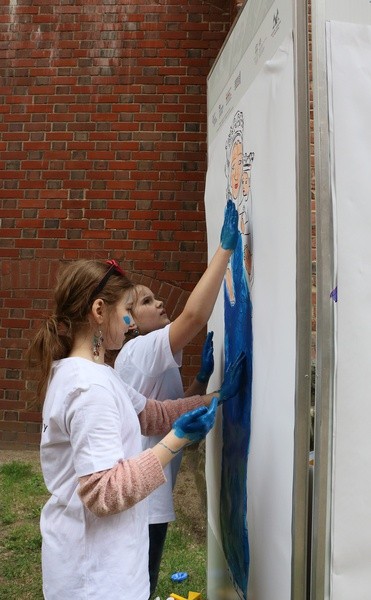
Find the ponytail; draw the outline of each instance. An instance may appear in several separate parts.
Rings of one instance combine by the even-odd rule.
[[[42,323],[39,330],[36,334],[29,347],[27,353],[28,363],[31,368],[38,367],[41,371],[41,377],[38,383],[37,390],[38,396],[43,392],[47,382],[53,361],[68,357],[71,350],[73,341],[71,322],[68,319],[52,314]]]

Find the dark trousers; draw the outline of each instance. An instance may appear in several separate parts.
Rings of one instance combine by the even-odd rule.
[[[158,524],[149,524],[149,567],[150,589],[150,599],[155,591],[157,585],[160,567],[168,525],[168,523],[162,523]]]

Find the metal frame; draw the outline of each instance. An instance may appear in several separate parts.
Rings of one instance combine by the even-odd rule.
[[[308,596],[308,557],[309,477],[310,423],[311,391],[311,221],[310,160],[310,124],[309,101],[308,48],[308,11],[307,0],[293,0],[293,18],[296,101],[296,142],[297,158],[296,162],[297,180],[297,283],[296,287],[297,301],[297,345],[296,368],[296,408],[294,454],[293,510],[292,531],[292,563],[291,596],[292,600],[306,600]]]
[[[326,14],[326,3],[321,0],[312,0],[313,56],[313,88],[315,164],[317,263],[317,359],[315,409],[315,463],[313,487],[311,582],[311,600],[319,600],[329,597],[329,574],[331,487],[332,455],[332,422],[335,358],[334,335],[335,331],[334,320],[334,306],[329,295],[334,286],[334,235],[331,193],[330,151],[328,112],[328,101],[325,26]]]

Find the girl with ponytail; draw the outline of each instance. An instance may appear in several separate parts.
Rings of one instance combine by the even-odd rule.
[[[149,600],[147,496],[165,481],[164,468],[184,446],[202,439],[213,426],[217,405],[235,394],[243,373],[242,357],[227,374],[218,393],[160,402],[147,398],[127,385],[104,360],[106,350],[119,350],[132,321],[133,286],[116,261],[83,260],[70,264],[63,269],[56,284],[54,312],[42,323],[29,348],[29,360],[40,368],[39,392],[45,391],[41,445],[41,464],[45,483],[51,495],[41,513],[43,590],[45,600],[102,600]],[[142,451],[141,434],[150,435],[162,434],[163,438],[152,448]]]

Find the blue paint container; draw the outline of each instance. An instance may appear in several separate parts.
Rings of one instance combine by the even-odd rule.
[[[171,575],[171,580],[175,582],[181,582],[185,581],[188,577],[188,573],[186,572],[177,572]]]

